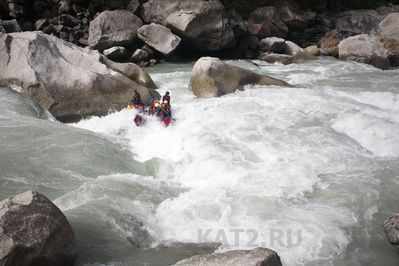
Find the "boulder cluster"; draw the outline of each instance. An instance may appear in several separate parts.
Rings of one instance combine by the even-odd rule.
[[[373,10],[353,10],[340,13],[304,11],[294,4],[284,1],[277,1],[273,4],[257,8],[243,17],[236,9],[226,10],[220,0],[189,0],[185,1],[175,0],[151,0],[147,1],[135,0],[101,1],[59,0],[0,0],[0,32],[6,33],[37,30],[50,34],[72,43],[100,51],[109,59],[119,62],[132,62],[142,66],[149,66],[164,60],[185,60],[188,55],[204,55],[223,56],[231,58],[257,58],[271,62],[289,63],[296,59],[311,59],[311,55],[327,55],[339,58],[367,63],[383,69],[398,66],[399,61],[398,36],[399,7],[395,5],[386,6]]]

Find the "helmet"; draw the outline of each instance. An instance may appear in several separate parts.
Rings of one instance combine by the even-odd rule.
[[[159,105],[159,103],[155,103],[155,107],[158,107]]]
[[[137,89],[132,90],[135,92],[137,92]]]
[[[166,95],[169,95],[169,91],[166,91]]]

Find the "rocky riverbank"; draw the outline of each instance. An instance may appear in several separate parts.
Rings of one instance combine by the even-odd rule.
[[[149,66],[165,60],[172,61],[182,61],[195,60],[202,56],[214,56],[228,58],[237,58],[258,59],[274,62],[289,63],[296,59],[303,59],[303,56],[296,56],[279,44],[273,47],[265,45],[269,37],[277,37],[290,46],[296,43],[295,51],[311,46],[300,54],[307,54],[310,49],[314,55],[329,55],[334,57],[368,63],[383,69],[399,66],[399,35],[397,26],[399,22],[399,6],[390,4],[371,10],[330,11],[328,7],[304,10],[288,1],[272,1],[267,5],[257,7],[247,14],[239,14],[240,10],[228,9],[218,0],[183,1],[175,0],[170,1],[154,0],[147,1],[131,0],[122,0],[109,2],[97,1],[60,0],[54,1],[44,0],[36,1],[11,0],[0,2],[0,32],[7,33],[23,31],[41,31],[77,45],[99,51],[112,60],[120,62],[132,62],[142,66]],[[349,47],[343,44],[339,47],[339,43],[347,38],[367,33],[368,37],[357,37],[357,41]]]

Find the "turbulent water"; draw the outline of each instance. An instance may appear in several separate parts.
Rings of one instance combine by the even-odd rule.
[[[31,188],[44,193],[66,214],[76,234],[78,250],[78,264],[99,265],[167,265],[194,254],[209,252],[213,246],[209,244],[196,245],[188,243],[217,242],[222,244],[217,251],[262,246],[277,250],[285,265],[398,265],[399,259],[394,248],[387,242],[382,225],[384,220],[398,210],[399,186],[399,70],[382,71],[366,65],[324,58],[316,61],[304,62],[287,66],[256,61],[259,67],[245,61],[228,62],[290,82],[295,88],[251,86],[239,92],[212,99],[197,99],[188,88],[192,64],[163,64],[147,70],[158,86],[161,94],[167,90],[171,91],[173,115],[177,120],[166,129],[154,118],[148,119],[144,127],[136,127],[133,122],[134,111],[126,109],[103,117],[94,117],[69,125],[59,123],[27,101],[5,89],[0,89],[0,197],[4,198]]]

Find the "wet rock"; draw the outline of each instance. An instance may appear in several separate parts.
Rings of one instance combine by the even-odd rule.
[[[29,190],[0,202],[0,265],[73,265],[76,259],[75,240],[74,234],[71,227],[63,213],[48,199],[40,193]]]
[[[338,45],[341,41],[343,36],[336,31],[329,31],[331,32],[327,32],[321,40],[320,44],[321,48],[327,53],[325,54],[338,58]]]
[[[266,85],[287,86],[291,86],[284,81],[272,78],[265,75],[261,75],[242,68],[230,65],[217,58],[211,57],[202,57],[195,63],[190,80],[190,88],[197,97],[203,98],[218,97],[227,93],[231,93],[237,90],[242,90],[244,86],[249,84]]]
[[[255,35],[261,39],[267,37],[275,36],[278,37],[285,38],[288,32],[288,28],[285,24],[280,17],[276,8],[271,6],[269,7],[265,7],[259,8],[255,10],[249,15],[248,22],[248,29],[251,34]]]
[[[338,14],[335,18],[335,27],[336,31],[343,35],[345,37],[362,34],[369,34],[374,33],[378,25],[383,17],[374,10],[351,10],[353,11],[348,11]]]
[[[258,248],[251,250],[234,250],[222,253],[218,253],[203,255],[199,255],[180,261],[173,265],[178,266],[192,266],[196,265],[207,266],[232,265],[260,266],[281,266],[282,264],[280,258],[276,252],[272,250],[265,248]]]
[[[116,10],[114,11],[105,11],[98,15],[94,20],[90,22],[89,33],[89,39],[88,39],[90,47],[93,49],[103,50],[115,46],[126,46],[130,45],[134,42],[137,37],[137,31],[142,25],[142,20],[130,12],[125,10]]]
[[[399,11],[398,13],[394,13],[390,14],[383,20],[379,23],[378,28],[379,33],[382,37],[387,38],[398,40],[399,40]]]
[[[172,33],[171,30],[164,26],[154,23],[149,24],[151,25],[145,25],[138,29],[137,33],[139,38],[147,44],[155,49],[165,55],[169,55],[175,51],[181,42],[181,38]]]
[[[397,213],[396,213],[388,219],[384,221],[384,231],[386,235],[389,242],[394,246],[398,248],[399,248],[399,214]]]
[[[143,18],[146,23],[155,23],[163,25],[171,29],[176,34],[183,39],[190,45],[196,49],[207,51],[215,51],[234,47],[235,43],[234,33],[231,26],[228,22],[228,18],[223,5],[219,0],[185,0],[187,1],[173,0],[166,1],[162,0],[150,0],[143,5]]]
[[[388,69],[390,64],[389,61],[389,53],[382,43],[377,40],[371,36],[366,34],[362,34],[347,38],[341,41],[338,46],[339,50],[339,59],[356,61],[359,62],[369,64],[381,69]]]
[[[266,52],[267,53],[263,53],[258,56],[258,59],[265,61],[272,64],[277,62],[285,65],[293,63],[294,57],[295,56],[283,54],[279,54]]]
[[[116,46],[111,48],[110,48],[103,51],[103,54],[109,59],[115,61],[126,59],[127,53],[127,49],[121,46]]]
[[[149,104],[160,96],[155,90],[141,85],[142,80],[134,80],[112,69],[102,61],[107,59],[96,51],[81,48],[70,43],[64,42],[54,36],[48,35],[38,32],[24,32],[4,35],[0,37],[0,85],[9,86],[20,86],[18,93],[31,99],[45,110],[49,110],[58,120],[66,122],[71,121],[76,121],[84,117],[95,115],[99,116],[107,114],[110,109],[118,110],[124,108],[127,100],[131,97],[131,88],[134,87],[138,89],[145,104]]]
[[[319,56],[320,54],[320,49],[315,45],[311,46],[309,46],[305,48],[305,51],[313,55],[314,56]]]

